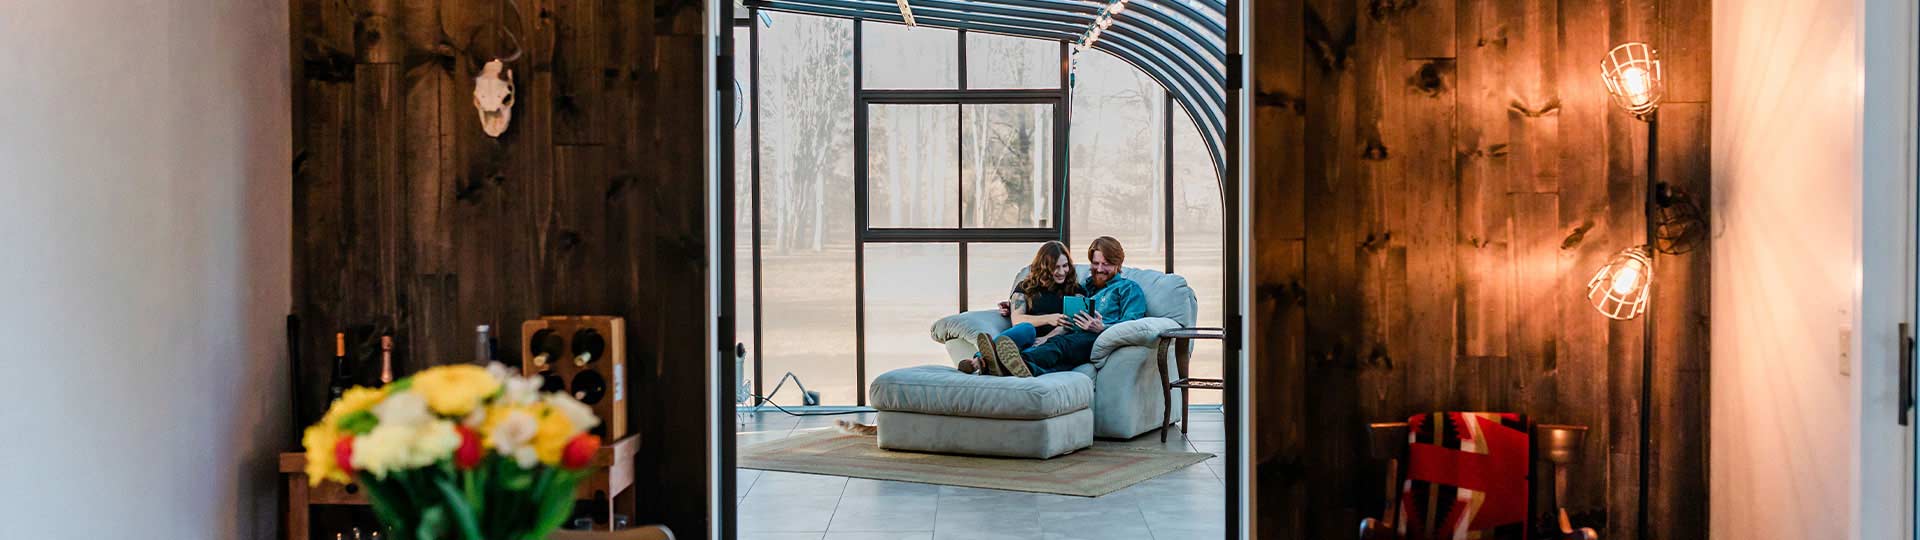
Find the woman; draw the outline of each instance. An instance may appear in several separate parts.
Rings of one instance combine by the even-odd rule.
[[[1030,370],[1016,352],[1037,345],[1068,331],[1066,317],[1062,315],[1064,298],[1083,294],[1073,262],[1065,245],[1056,240],[1042,244],[1029,266],[1028,273],[1013,289],[1007,308],[1012,327],[996,336],[976,335],[976,347],[983,353],[960,362],[959,369],[965,373],[1008,376],[1030,376]],[[992,354],[996,346],[1016,354]]]

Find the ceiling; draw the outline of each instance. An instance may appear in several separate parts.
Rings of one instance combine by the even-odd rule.
[[[1193,117],[1219,171],[1224,171],[1225,83],[1225,0],[1131,0],[1092,47],[1135,65],[1165,87],[1182,107]],[[1078,42],[1109,2],[1104,0],[909,0],[916,24],[936,28],[987,32],[1057,41]],[[745,0],[747,7],[833,17],[904,23],[897,0]]]

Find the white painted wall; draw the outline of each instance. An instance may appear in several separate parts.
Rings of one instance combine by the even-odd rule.
[[[0,539],[270,539],[276,536],[278,487],[273,458],[289,439],[283,319],[290,306],[290,125],[288,19],[285,0],[3,0],[0,9],[0,345],[7,382],[0,391]]]
[[[1884,242],[1904,228],[1907,194],[1899,179],[1872,165],[1886,156],[1872,144],[1886,141],[1885,118],[1907,118],[1870,97],[1870,72],[1905,71],[1912,60],[1890,62],[1873,40],[1908,39],[1870,21],[1875,17],[1911,17],[1909,0],[1718,0],[1714,1],[1713,250],[1710,536],[1717,539],[1897,538],[1905,509],[1900,488],[1911,475],[1894,419],[1895,366],[1890,338],[1898,309],[1914,297],[1901,278],[1912,274]],[[1893,129],[1896,138],[1911,127]]]

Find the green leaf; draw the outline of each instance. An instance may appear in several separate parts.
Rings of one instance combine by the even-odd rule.
[[[453,485],[451,481],[445,478],[438,478],[435,483],[447,502],[444,507],[448,509],[466,540],[489,540],[481,532],[471,506],[467,504],[466,500]]]
[[[340,429],[357,435],[363,435],[369,432],[378,425],[378,419],[371,411],[359,411],[342,418],[337,424]]]
[[[567,520],[571,515],[575,502],[574,495],[580,476],[571,472],[561,472],[556,474],[544,493],[540,494],[539,505],[539,513],[535,521],[534,528],[529,531],[528,538],[545,538]]]
[[[386,385],[389,395],[397,392],[404,391],[410,388],[413,383],[413,377],[409,376],[395,381]]]
[[[411,514],[394,499],[393,494],[384,487],[374,484],[369,477],[360,483],[363,491],[367,494],[370,504],[379,520],[391,531],[412,531],[412,524],[407,522],[404,516]],[[395,540],[404,540],[397,537]]]
[[[416,538],[423,540],[430,540],[441,539],[445,530],[447,511],[444,506],[435,505],[421,512],[420,520],[415,529]]]

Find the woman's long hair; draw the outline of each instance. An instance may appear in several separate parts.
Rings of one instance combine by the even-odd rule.
[[[1077,287],[1078,283],[1077,271],[1074,267],[1070,253],[1064,244],[1058,241],[1049,241],[1041,246],[1030,263],[1028,273],[1024,280],[1015,287],[1017,291],[1030,296],[1040,292],[1049,292],[1065,295]],[[1052,278],[1056,262],[1062,257],[1067,257],[1067,278],[1065,282],[1056,284]]]

